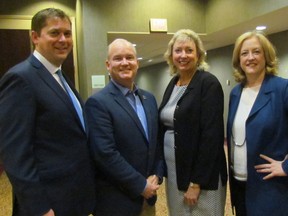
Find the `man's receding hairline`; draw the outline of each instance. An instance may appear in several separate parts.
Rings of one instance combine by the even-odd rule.
[[[107,55],[107,59],[109,59],[111,52],[112,47],[117,46],[115,45],[122,44],[129,45],[132,49],[134,52],[136,56],[136,53],[137,55],[136,50],[132,43],[125,39],[119,38],[117,39],[116,39],[109,44],[108,47]]]

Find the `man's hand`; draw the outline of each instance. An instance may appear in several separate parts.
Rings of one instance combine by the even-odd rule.
[[[158,177],[156,175],[150,176],[148,176],[146,186],[143,192],[142,191],[142,196],[143,194],[144,198],[148,199],[156,195],[157,194],[157,190],[158,190],[160,186],[158,184]]]
[[[149,182],[152,184],[158,185],[159,179],[156,175],[152,175],[148,177],[147,180]]]

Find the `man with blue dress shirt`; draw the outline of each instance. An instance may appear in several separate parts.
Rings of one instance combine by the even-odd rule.
[[[135,47],[129,42],[123,39],[116,39],[108,46],[108,57],[106,65],[112,79],[107,86],[99,92],[91,96],[87,101],[85,105],[89,128],[89,139],[93,156],[97,165],[96,172],[96,204],[95,215],[107,216],[110,215],[127,216],[146,215],[155,215],[155,210],[154,206],[156,199],[156,193],[159,188],[159,181],[162,177],[163,164],[160,158],[161,152],[157,147],[158,114],[156,100],[152,94],[137,87],[134,82],[135,77],[139,66],[137,60]]]

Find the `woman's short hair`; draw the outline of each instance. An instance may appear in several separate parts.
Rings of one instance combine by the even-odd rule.
[[[235,43],[234,50],[233,49],[232,65],[233,63],[235,81],[244,84],[247,82],[245,73],[242,69],[240,63],[240,52],[244,41],[253,37],[255,37],[258,39],[261,46],[263,50],[266,63],[265,69],[265,73],[268,74],[273,74],[273,75],[277,74],[278,70],[278,59],[276,55],[276,51],[273,45],[268,39],[263,32],[254,30],[256,31],[251,31],[244,33],[238,37]]]
[[[169,66],[171,75],[173,75],[177,74],[177,69],[173,63],[172,54],[173,56],[173,47],[176,41],[193,41],[195,44],[197,52],[198,58],[198,67],[196,68],[206,70],[208,69],[208,65],[205,61],[206,56],[206,52],[204,48],[203,44],[199,36],[193,31],[189,29],[182,29],[178,31],[177,31],[169,42],[168,45],[167,51],[165,52],[164,57],[167,62]]]

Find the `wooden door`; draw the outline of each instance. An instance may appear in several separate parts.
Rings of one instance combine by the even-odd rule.
[[[30,39],[29,34],[29,30],[16,30],[4,29],[0,29],[0,79],[8,70],[8,69],[15,65],[24,60],[30,55],[31,51]]]

